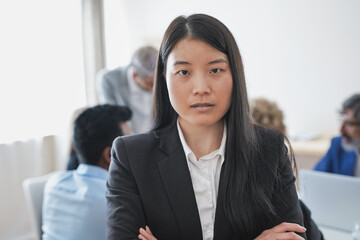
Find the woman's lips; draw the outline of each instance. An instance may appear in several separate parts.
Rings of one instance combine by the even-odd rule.
[[[190,107],[197,110],[198,111],[206,111],[211,109],[215,106],[214,104],[206,103],[194,103],[196,104],[192,104]]]

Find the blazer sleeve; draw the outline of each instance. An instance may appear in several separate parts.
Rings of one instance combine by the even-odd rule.
[[[107,201],[107,215],[106,232],[108,240],[131,239],[138,239],[139,230],[140,226],[145,227],[145,220],[144,213],[137,185],[131,171],[124,143],[121,138],[117,138],[114,142],[112,148],[112,160],[110,165],[108,178],[107,181],[107,191],[106,195]]]
[[[276,211],[278,215],[274,222],[274,226],[284,222],[298,223],[299,225],[304,226],[304,221],[302,211],[299,204],[299,201],[295,185],[295,178],[291,164],[291,162],[289,159],[288,152],[286,147],[283,143],[283,138],[282,138],[281,144],[282,148],[278,168],[278,172],[274,190],[273,195],[273,201]],[[307,240],[306,234],[302,233],[297,233]]]

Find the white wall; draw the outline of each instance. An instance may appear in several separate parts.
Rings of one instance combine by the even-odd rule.
[[[108,45],[108,66],[112,68],[120,64],[125,64],[131,55],[132,51],[145,42],[158,46],[165,30],[169,23],[178,15],[202,12],[215,16],[229,27],[237,40],[244,60],[249,96],[254,97],[263,96],[275,101],[283,109],[287,126],[290,133],[317,132],[328,135],[334,135],[338,133],[337,111],[345,98],[360,90],[360,1],[356,0],[258,0],[254,1],[236,0],[224,0],[220,1],[210,0],[184,0],[180,1],[158,0],[149,1],[145,0],[106,0],[105,5],[108,40],[111,32],[111,38],[122,42],[123,46]]]

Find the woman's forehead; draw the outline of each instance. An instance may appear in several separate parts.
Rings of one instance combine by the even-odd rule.
[[[166,61],[170,64],[175,61],[190,61],[191,59],[202,60],[206,61],[210,58],[210,61],[218,59],[222,59],[226,62],[228,62],[227,55],[213,47],[209,44],[201,40],[189,38],[184,38],[179,41],[171,51]]]

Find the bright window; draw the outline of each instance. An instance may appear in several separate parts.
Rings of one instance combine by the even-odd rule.
[[[0,27],[1,31],[0,50],[0,142],[6,142],[47,135],[63,133],[68,130],[68,124],[72,114],[75,109],[85,105],[85,90],[82,48],[81,15],[81,0],[12,0],[0,2]]]

